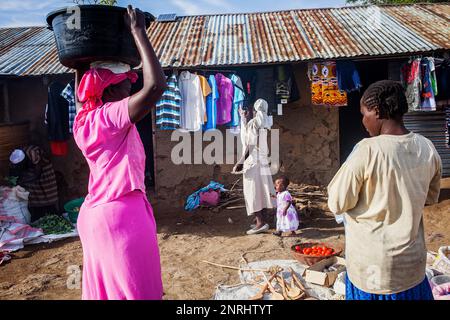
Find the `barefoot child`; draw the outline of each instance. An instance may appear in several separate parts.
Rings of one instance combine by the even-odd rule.
[[[299,221],[297,213],[295,208],[292,203],[292,198],[287,188],[289,184],[289,179],[283,176],[279,178],[275,181],[275,189],[277,193],[276,199],[277,205],[277,220],[276,227],[277,231],[273,233],[274,235],[281,236],[283,232],[290,232],[294,235],[299,225]]]

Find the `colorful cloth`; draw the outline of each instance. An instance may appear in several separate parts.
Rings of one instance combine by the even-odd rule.
[[[203,94],[203,97],[205,101],[205,105],[206,103],[206,97],[211,94],[211,88],[209,85],[208,81],[204,76],[200,75],[198,75],[200,82],[201,89]],[[206,123],[208,119],[207,118],[207,112],[204,112],[204,122]]]
[[[156,105],[156,124],[158,129],[165,130],[174,130],[180,128],[181,106],[181,100],[182,100],[178,83],[176,76],[173,75],[167,78],[167,88],[163,94],[161,98]]]
[[[220,125],[229,123],[231,120],[231,111],[233,102],[234,94],[234,86],[231,80],[222,74],[218,73],[215,77],[219,93],[219,98],[217,102],[217,124]]]
[[[85,202],[92,207],[110,202],[134,190],[145,191],[144,179],[145,175],[145,150],[135,124],[131,122],[128,110],[129,97],[120,101],[107,103],[100,107],[86,114],[85,124],[74,132],[75,141],[86,159],[90,169],[88,192]]]
[[[407,99],[408,105],[408,110],[411,112],[420,110],[420,104],[421,80],[421,76],[420,59],[414,59],[414,60],[403,65],[401,69],[401,80],[405,89],[405,94]]]
[[[310,71],[309,71],[311,82],[311,90],[312,104],[332,107],[347,106],[347,95],[345,91],[339,90],[336,72],[336,63],[332,61],[321,63],[315,63],[310,66]]]
[[[359,74],[356,65],[353,61],[348,60],[336,61],[336,71],[339,89],[347,92],[358,91],[362,86]]]
[[[427,278],[425,278],[421,283],[410,289],[398,293],[390,294],[374,294],[368,293],[359,289],[352,283],[347,274],[346,279],[346,300],[434,300],[431,288]]]
[[[207,123],[204,125],[203,130],[207,130],[216,129],[217,121],[217,101],[219,98],[219,93],[214,74],[208,77],[208,83],[211,89],[211,94],[206,97],[206,107],[207,119]]]
[[[199,207],[200,203],[200,194],[212,190],[226,191],[226,190],[223,185],[214,181],[211,181],[207,186],[200,189],[195,192],[188,197],[185,206],[185,210],[188,211],[192,211]]]
[[[277,194],[277,222],[276,227],[277,231],[286,232],[295,231],[298,229],[299,223],[298,215],[296,210],[292,203],[290,204],[286,215],[283,214],[284,210],[288,204],[288,203],[293,201],[291,194],[286,190]]]
[[[61,93],[61,96],[67,100],[68,104],[69,125],[69,132],[73,134],[73,125],[76,114],[75,90],[75,85],[73,79],[64,89]]]
[[[230,79],[232,82],[234,86],[234,95],[231,113],[231,120],[229,124],[227,125],[230,127],[237,127],[241,124],[240,123],[239,109],[243,107],[244,99],[245,99],[245,95],[241,80],[238,76],[233,74]]]
[[[84,202],[80,210],[77,226],[83,250],[82,300],[162,300],[163,290],[161,275],[160,258],[156,233],[156,226],[152,208],[144,193],[140,191],[133,191],[107,203],[94,207]]]
[[[108,69],[94,68],[86,72],[81,79],[78,89],[77,95],[80,102],[84,103],[81,109],[75,118],[74,127],[74,133],[81,126],[83,126],[88,113],[95,110],[103,105],[102,98],[104,90],[109,86],[117,84],[127,79],[134,83],[137,81],[138,77],[137,73],[131,71],[126,73],[117,74]]]
[[[434,90],[433,86],[434,86],[436,82],[436,78],[434,66],[434,62],[433,58],[423,58],[421,61],[422,89],[421,92],[421,111],[436,111],[436,104]]]

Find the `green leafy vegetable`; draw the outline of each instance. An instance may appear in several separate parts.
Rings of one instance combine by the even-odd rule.
[[[33,227],[42,229],[45,234],[63,234],[71,232],[73,229],[71,223],[62,217],[55,215],[48,215],[43,217],[32,223]]]

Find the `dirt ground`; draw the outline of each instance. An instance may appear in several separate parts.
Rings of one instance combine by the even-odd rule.
[[[248,261],[272,259],[291,259],[289,247],[297,241],[326,241],[342,246],[344,242],[344,231],[342,226],[336,224],[332,215],[326,211],[326,206],[322,203],[314,205],[306,216],[302,216],[304,226],[295,237],[278,238],[270,234],[247,236],[245,232],[251,222],[247,217],[243,209],[226,210],[216,213],[209,210],[201,210],[194,213],[187,213],[182,210],[167,209],[167,205],[156,203],[154,207],[158,228],[158,238],[160,247],[165,299],[211,299],[218,284],[238,284],[238,271],[207,265],[204,260],[221,264],[238,266],[244,253]],[[18,252],[14,253],[10,262],[0,266],[0,299],[80,299],[81,290],[76,288],[68,289],[67,282],[70,278],[71,268],[82,267],[82,255],[81,244],[77,238],[49,244],[28,246]],[[428,249],[435,251],[442,245],[450,245],[450,179],[443,179],[442,190],[439,204],[425,208],[424,216],[426,237]]]

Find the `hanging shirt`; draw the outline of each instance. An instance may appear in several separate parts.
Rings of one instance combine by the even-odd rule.
[[[239,76],[233,74],[230,79],[232,82],[234,86],[234,96],[231,113],[231,121],[229,124],[230,127],[232,127],[232,133],[236,134],[239,133],[238,126],[239,128],[240,122],[239,109],[243,107],[243,106],[245,95],[243,87],[242,82]]]
[[[348,92],[359,90],[362,86],[359,74],[356,65],[353,61],[348,60],[336,61],[336,72],[338,83],[339,89]]]
[[[181,95],[176,76],[174,75],[167,78],[167,88],[163,94],[161,98],[156,105],[156,124],[158,129],[165,130],[174,130],[180,127],[180,119],[181,113],[180,109],[181,105]]]
[[[402,83],[405,88],[405,94],[407,99],[408,105],[408,112],[416,111],[420,110],[420,86],[421,76],[420,59],[414,59],[414,60],[405,64],[401,68],[401,79]]]
[[[204,76],[198,75],[199,79],[200,79],[200,83],[203,95],[205,102],[205,107],[206,105],[206,97],[211,94],[211,88],[208,83],[208,81]],[[204,115],[204,122],[206,123],[208,119],[207,116],[207,112],[205,112]]]
[[[217,101],[219,97],[219,93],[214,74],[208,77],[208,83],[211,89],[211,93],[206,97],[206,104],[207,122],[204,126],[204,130],[206,131],[207,130],[216,129],[217,119]]]
[[[48,90],[48,102],[45,116],[47,123],[48,135],[49,141],[67,141],[70,135],[69,130],[69,112],[68,101],[61,96],[61,94],[65,87],[64,85],[58,82],[54,82],[49,85]]]
[[[430,58],[423,58],[421,61],[422,88],[421,97],[422,98],[421,103],[421,111],[436,111],[436,105],[435,96],[433,88],[433,80],[436,84],[434,63],[434,59]]]
[[[204,115],[206,111],[205,103],[200,80],[198,76],[187,71],[183,71],[179,77],[179,86],[182,99],[181,104],[181,128],[190,131],[196,131],[200,130],[204,121]]]
[[[61,92],[61,96],[66,99],[68,103],[69,127],[69,133],[73,133],[73,125],[76,114],[75,91],[74,93],[75,84],[73,79],[72,81],[68,83],[64,90]]]
[[[231,120],[231,111],[233,102],[234,94],[234,87],[232,82],[230,79],[219,73],[215,77],[219,93],[219,98],[217,102],[217,124],[220,125],[229,123]]]

